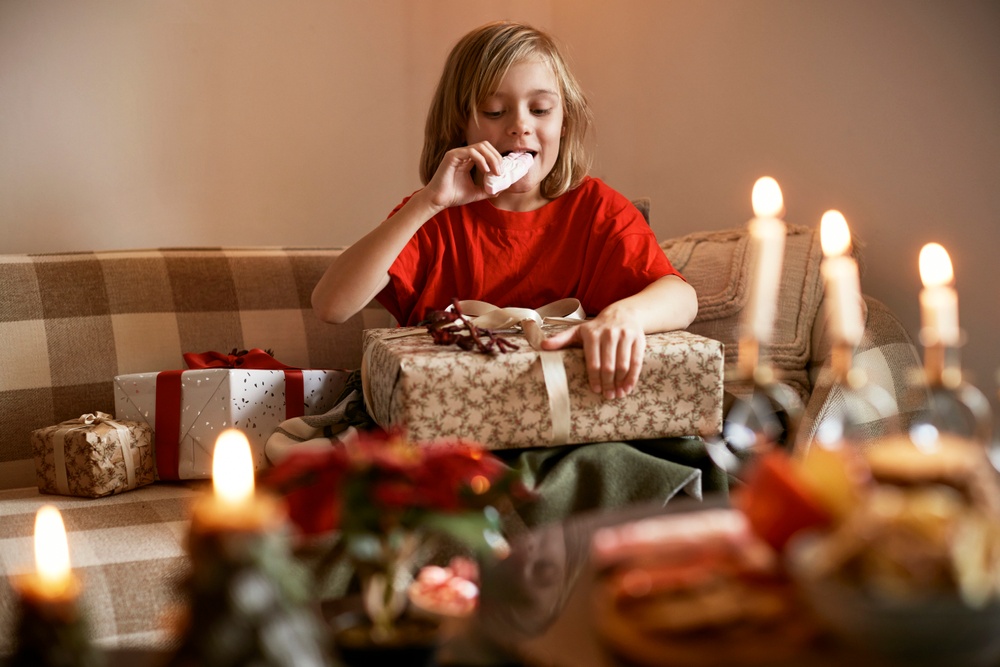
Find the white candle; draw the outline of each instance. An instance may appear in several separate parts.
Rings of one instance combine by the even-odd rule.
[[[843,215],[839,211],[831,210],[823,214],[821,221],[821,243],[824,255],[821,272],[824,279],[826,308],[834,341],[853,347],[860,343],[864,330],[862,303],[858,266],[856,261],[847,254],[851,245],[850,231]]]
[[[755,183],[752,194],[752,202],[755,218],[749,222],[751,275],[750,292],[744,319],[744,335],[754,338],[761,344],[768,344],[772,339],[784,251],[786,227],[784,222],[779,218],[783,210],[783,200],[780,188],[772,177],[762,177]]]
[[[920,294],[920,299],[922,322],[922,334],[926,344],[932,345],[957,346],[960,342],[960,332],[958,316],[958,300],[957,293],[953,286],[954,272],[948,252],[938,243],[928,243],[921,249],[919,257],[919,271],[924,287]]]

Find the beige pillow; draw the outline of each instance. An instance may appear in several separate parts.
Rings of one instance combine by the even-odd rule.
[[[749,295],[749,271],[748,234],[746,227],[719,231],[699,232],[664,241],[660,244],[670,260],[696,290],[698,296],[699,312],[689,331],[724,342],[727,367],[726,389],[735,394],[746,394],[749,385],[737,381],[732,371],[738,357],[738,344],[742,314]],[[788,225],[773,341],[761,354],[771,360],[781,379],[794,389],[805,402],[811,391],[809,369],[812,353],[812,331],[823,293],[819,269],[822,257],[818,231],[806,226]]]

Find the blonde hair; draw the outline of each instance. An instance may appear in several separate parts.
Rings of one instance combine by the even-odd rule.
[[[563,110],[564,132],[555,164],[541,184],[541,195],[551,200],[579,185],[589,172],[590,159],[584,144],[584,139],[592,124],[592,113],[584,94],[563,59],[555,42],[548,34],[524,24],[500,21],[484,25],[468,33],[455,45],[447,59],[427,117],[419,177],[425,185],[430,181],[447,151],[465,144],[465,132],[470,119],[475,119],[478,107],[497,90],[510,67],[527,59],[540,58],[551,66],[559,84]]]

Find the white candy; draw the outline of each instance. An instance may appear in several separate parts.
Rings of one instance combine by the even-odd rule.
[[[508,188],[523,177],[533,164],[533,156],[529,153],[512,153],[503,157],[498,172],[487,174],[484,179],[484,186],[488,194],[495,195]]]

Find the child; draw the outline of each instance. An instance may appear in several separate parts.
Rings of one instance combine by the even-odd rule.
[[[475,29],[458,42],[448,58],[427,119],[421,170],[424,187],[405,199],[379,226],[349,248],[330,266],[312,293],[312,305],[321,319],[342,323],[375,297],[403,325],[416,325],[430,309],[444,309],[454,298],[483,300],[501,307],[538,307],[560,298],[578,297],[591,320],[547,338],[544,349],[583,346],[591,389],[610,400],[633,391],[641,370],[646,334],[688,327],[698,310],[695,292],[671,266],[639,211],[623,196],[588,174],[589,162],[582,142],[592,120],[589,106],[550,36],[517,22],[495,22]],[[492,198],[483,187],[483,175],[497,172],[504,154],[527,151],[535,158],[526,176]]]

